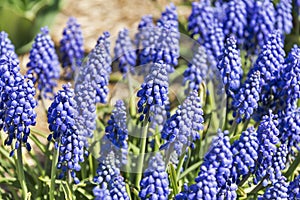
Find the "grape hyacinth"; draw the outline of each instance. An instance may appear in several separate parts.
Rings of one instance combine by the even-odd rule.
[[[84,55],[83,41],[83,37],[82,32],[80,26],[77,21],[75,17],[71,17],[68,19],[67,26],[64,28],[63,33],[63,37],[60,42],[60,52],[62,55],[62,67],[66,69],[65,71],[65,75],[67,79],[71,79],[74,75],[74,73],[81,65]]]
[[[279,133],[279,130],[277,129],[278,125],[278,121],[276,119],[277,116],[275,115],[270,111],[269,115],[267,115],[263,116],[262,121],[261,121],[257,131],[258,139],[259,143],[258,156],[257,164],[256,165],[257,169],[255,173],[254,183],[257,184],[260,180],[264,179],[263,184],[265,187],[269,181],[266,180],[270,179],[273,183],[276,180],[274,172],[274,168],[272,168],[273,161],[273,157],[276,156],[277,148],[276,146],[279,141],[278,137]],[[276,169],[275,173],[278,172]]]
[[[276,6],[276,21],[275,28],[279,30],[286,34],[290,34],[293,27],[293,23],[292,8],[292,0],[280,0],[278,4]]]
[[[126,108],[123,101],[122,100],[118,100],[115,105],[115,107],[105,129],[105,139],[107,139],[103,145],[103,149],[101,146],[101,156],[105,156],[107,154],[111,151],[113,151],[115,155],[116,163],[117,168],[123,166],[121,165],[126,165],[127,161],[127,155],[128,147],[127,140],[128,136],[126,112]]]
[[[224,34],[225,36],[234,35],[237,40],[237,45],[242,45],[244,41],[245,35],[245,30],[247,26],[247,12],[245,3],[241,0],[231,0],[226,7],[225,13],[226,13],[225,17],[223,20],[223,24]]]
[[[300,89],[299,85],[300,79],[300,58],[299,54],[300,52],[300,48],[296,46],[294,46],[288,55],[284,63],[282,71],[280,75],[281,79],[281,84],[277,87],[282,88],[281,92],[278,96],[279,99],[283,99],[284,101],[285,102],[281,102],[284,106],[284,110],[290,107],[294,107],[300,97]]]
[[[99,161],[99,165],[96,172],[97,173],[95,177],[94,178],[94,182],[98,184],[93,190],[93,191],[95,198],[100,200],[104,199],[125,200],[129,200],[129,197],[126,191],[124,179],[121,175],[119,169],[114,165],[115,161],[115,157],[114,152],[110,152],[107,156],[103,157],[100,157]]]
[[[166,141],[159,149],[168,149],[169,153],[175,150],[178,156],[185,152],[191,145],[192,149],[194,145],[193,142],[200,138],[199,130],[203,130],[203,121],[204,123],[203,115],[203,111],[201,105],[200,98],[197,91],[192,91],[189,95],[185,100],[182,105],[180,105],[176,111],[176,113],[167,120],[161,133],[161,137]]]
[[[136,33],[134,42],[137,49],[137,54],[139,54],[140,50],[141,47],[142,49],[142,40],[146,38],[147,38],[147,33],[149,33],[149,31],[148,29],[154,28],[153,19],[151,15],[146,15],[142,17],[140,22],[138,26],[138,32]]]
[[[247,175],[254,172],[256,164],[256,160],[258,159],[258,144],[259,142],[257,138],[257,134],[254,128],[255,127],[251,127],[244,131],[243,131],[239,139],[234,142],[231,147],[231,151],[233,155],[233,162],[232,173],[235,177],[232,178],[235,183],[239,183],[241,180],[241,178],[243,178]]]
[[[60,70],[58,58],[57,53],[56,55],[54,44],[49,35],[49,31],[47,27],[43,27],[40,32],[35,38],[34,42],[30,51],[29,59],[31,59],[27,65],[28,69],[27,74],[33,74],[33,82],[38,85],[38,90],[40,91],[39,98],[45,97],[46,98],[52,98],[54,93],[53,89],[57,84],[56,82],[60,75]]]
[[[255,1],[253,9],[253,13],[252,13],[250,22],[249,23],[250,34],[249,36],[253,43],[258,45],[258,47],[254,47],[255,50],[260,48],[261,49],[263,48],[264,44],[268,41],[269,33],[273,32],[274,29],[275,31],[275,19],[276,21],[275,14],[275,9],[272,2],[269,0],[266,0],[262,1]]]
[[[299,199],[300,197],[300,175],[298,175],[298,177],[297,175],[293,181],[289,183],[288,189],[289,199]]]
[[[8,37],[8,35],[5,31],[1,31],[0,34],[0,56],[7,55],[9,55],[15,59],[19,58],[18,57],[16,53],[15,52],[15,48],[14,46]]]
[[[273,199],[288,200],[288,183],[286,182],[286,178],[283,176],[278,179],[277,180],[274,184],[267,188],[262,198],[257,198],[262,200],[266,199]]]
[[[220,56],[219,61],[217,67],[220,71],[220,72],[226,92],[228,96],[233,98],[235,93],[239,90],[240,86],[240,84],[243,74],[239,50],[238,50],[235,38],[234,37],[230,37],[226,39],[226,41],[225,46],[223,50],[223,54]]]
[[[34,97],[35,93],[35,88],[30,76],[29,77],[25,77],[20,74],[20,69],[18,61],[14,54],[10,53],[11,54],[5,54],[0,57],[0,100],[1,98],[0,107],[0,131],[2,128],[4,132],[8,134],[7,138],[5,139],[4,144],[5,145],[11,146],[12,144],[14,149],[10,152],[10,156],[13,156],[15,149],[21,148],[22,143],[25,144],[27,150],[30,151],[32,146],[28,143],[28,139],[30,132],[29,126],[35,125],[36,121],[36,113],[34,109],[36,107],[37,103]],[[15,139],[15,144],[12,143]]]
[[[141,98],[140,99],[137,104],[139,113],[142,113],[140,117],[140,121],[142,121],[146,118],[149,121],[151,121],[151,118],[149,118],[150,112],[153,106],[156,105],[163,106],[164,104],[165,106],[168,101],[168,85],[169,87],[168,79],[168,75],[166,71],[166,65],[161,61],[153,64],[151,68],[150,73],[145,78],[144,82],[141,86],[141,88],[137,93],[137,97]]]
[[[260,73],[261,72],[257,71],[251,75],[245,82],[240,89],[233,99],[232,105],[233,109],[233,115],[236,119],[236,122],[239,123],[243,120],[249,120],[253,114],[258,108],[258,104],[260,100],[261,87],[260,78]]]
[[[201,83],[205,80],[208,72],[207,57],[205,50],[205,48],[201,46],[199,46],[199,47],[194,53],[191,63],[189,63],[187,69],[184,71],[183,76],[184,76],[183,80],[183,84],[189,83],[188,84],[188,88],[186,91],[187,94],[190,91],[194,90],[198,91]]]
[[[55,140],[55,146],[59,151],[59,155],[58,159],[57,168],[62,170],[59,176],[61,180],[69,170],[71,175],[74,180],[75,184],[77,184],[81,181],[76,177],[76,172],[81,170],[80,162],[81,164],[84,160],[84,144],[78,132],[76,127],[75,120],[77,113],[75,109],[76,105],[73,99],[74,94],[73,89],[70,88],[70,85],[63,85],[63,90],[61,90],[56,94],[55,98],[48,110],[48,116],[49,130],[54,133],[48,136],[49,142],[53,137]]]
[[[115,55],[116,60],[119,61],[119,68],[120,72],[124,75],[125,78],[126,73],[129,71],[134,74],[134,68],[136,64],[136,53],[134,49],[133,45],[129,36],[129,31],[126,29],[124,29],[120,31],[118,37],[116,41],[116,45],[114,49]]]
[[[195,36],[198,36],[198,40],[202,45],[204,41],[209,35],[209,28],[214,21],[214,15],[213,10],[208,1],[201,1],[199,2],[193,2],[192,5],[192,10],[191,14],[188,19],[188,29],[191,34],[192,37],[195,38]]]
[[[230,183],[231,175],[230,167],[232,169],[233,159],[233,155],[230,149],[230,144],[228,135],[228,131],[222,132],[218,129],[218,134],[213,140],[207,154],[205,155],[203,163],[200,167],[200,171],[198,175],[195,180],[196,183],[188,187],[184,187],[186,189],[175,197],[176,200],[205,199],[209,199],[213,200],[220,199],[236,199],[236,191],[237,187],[234,183]]]
[[[153,157],[150,158],[148,168],[144,171],[143,175],[143,179],[141,180],[140,185],[141,188],[139,193],[139,197],[143,200],[154,200],[156,199],[167,200],[170,192],[169,189],[169,184],[168,175],[165,169],[165,163],[161,154],[160,153],[156,153]]]

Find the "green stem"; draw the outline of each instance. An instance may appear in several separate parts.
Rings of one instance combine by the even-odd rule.
[[[136,115],[136,108],[135,95],[133,95],[134,91],[133,90],[131,76],[129,72],[128,75],[128,79],[129,95],[130,95],[129,98],[130,111],[130,115],[131,117],[135,117]]]
[[[203,161],[200,161],[196,163],[191,166],[187,169],[181,174],[179,179],[181,179],[186,176],[186,175],[190,173],[196,169],[199,168],[202,162]]]
[[[51,173],[51,178],[50,193],[49,191],[50,195],[50,200],[54,200],[54,191],[55,187],[56,173],[56,166],[58,159],[58,148],[57,150],[54,146],[54,152],[52,160]]]
[[[139,159],[137,165],[137,169],[136,182],[136,186],[139,188],[140,181],[143,173],[142,171],[143,167],[144,160],[144,156],[146,148],[146,146],[147,136],[149,123],[148,122],[148,118],[147,116],[145,120],[146,124],[142,133],[141,138],[141,146],[139,154]]]
[[[175,169],[173,165],[173,164],[168,165],[170,166],[169,170],[170,178],[172,183],[174,196],[179,193],[179,191],[176,179],[177,175],[176,174]]]
[[[269,175],[266,175],[260,182],[249,194],[257,194],[257,192],[259,192],[263,187],[263,183],[265,179],[269,178]]]
[[[300,162],[300,152],[298,152],[298,154],[296,158],[291,165],[288,170],[284,175],[284,176],[288,178],[293,174],[295,170],[298,166]]]
[[[185,154],[181,155],[176,171],[176,181],[178,181],[180,176],[180,170],[182,167],[184,162]]]
[[[23,166],[22,153],[22,149],[21,144],[17,150],[17,158],[16,163],[18,178],[19,179],[22,190],[22,193],[23,199],[26,199],[28,191],[25,179],[25,176]]]

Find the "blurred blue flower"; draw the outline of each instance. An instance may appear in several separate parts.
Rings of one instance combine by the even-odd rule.
[[[81,64],[84,56],[83,37],[80,25],[74,17],[70,17],[68,20],[67,24],[63,31],[63,36],[61,40],[60,41],[60,52],[62,55],[61,60],[62,58],[62,67],[65,68],[65,76],[67,79],[71,79],[74,75],[74,73],[78,68]]]
[[[14,46],[8,37],[8,35],[5,31],[1,31],[0,34],[0,56],[4,55],[7,54],[5,55],[12,54],[8,57],[12,57],[12,58],[17,60],[18,57],[16,53],[15,52],[15,48]]]
[[[288,188],[288,194],[289,199],[300,199],[300,175],[299,175],[295,177],[294,180],[289,183]]]
[[[125,78],[127,72],[129,71],[134,74],[135,73],[134,68],[136,65],[136,53],[133,45],[129,36],[129,31],[126,29],[124,29],[119,32],[119,33],[114,50],[116,60],[119,62],[119,68],[120,72],[124,75]]]
[[[265,192],[263,196],[258,198],[259,200],[272,199],[290,199],[288,193],[288,184],[285,177],[283,176],[275,182],[275,183],[268,187],[267,187]]]
[[[38,90],[40,91],[39,98],[45,97],[46,98],[52,98],[54,94],[53,88],[58,84],[56,83],[60,76],[60,68],[57,54],[56,53],[54,43],[50,38],[49,31],[47,27],[42,27],[40,33],[35,37],[34,42],[30,51],[29,59],[31,59],[27,65],[28,69],[27,74],[32,74],[34,75],[32,79],[34,84],[37,84]]]
[[[167,149],[170,153],[175,150],[178,156],[185,152],[189,147],[194,147],[194,141],[200,138],[199,130],[203,130],[203,121],[204,123],[203,115],[203,111],[201,105],[200,98],[197,91],[191,91],[188,97],[184,101],[177,109],[175,114],[170,117],[165,124],[163,129],[161,133],[161,137],[166,141],[159,149]]]
[[[143,200],[168,199],[168,196],[170,192],[169,188],[169,184],[168,175],[165,169],[166,169],[165,163],[161,154],[156,152],[155,156],[151,157],[149,161],[149,164],[146,170],[144,171],[142,181],[141,179],[140,186],[141,188],[139,192],[139,197]]]
[[[276,21],[275,28],[281,31],[285,34],[290,34],[293,27],[293,23],[292,8],[292,0],[280,0],[278,4],[277,2],[276,9]]]

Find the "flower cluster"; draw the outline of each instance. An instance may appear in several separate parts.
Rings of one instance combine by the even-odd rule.
[[[288,187],[289,200],[290,199],[299,199],[300,197],[300,175],[299,175],[296,177],[295,178],[292,182],[291,181]]]
[[[205,48],[201,46],[199,46],[199,47],[194,53],[191,63],[188,64],[188,66],[184,72],[183,75],[184,76],[183,83],[184,84],[188,83],[188,88],[186,91],[187,94],[190,91],[194,90],[198,91],[201,83],[205,81],[206,77],[208,72],[207,57],[205,50]]]
[[[141,89],[137,92],[137,97],[141,97],[137,104],[139,113],[142,113],[140,117],[140,121],[144,120],[145,116],[148,121],[151,121],[151,118],[149,116],[151,110],[154,105],[158,105],[161,106],[165,105],[168,100],[168,76],[166,70],[166,65],[162,62],[158,62],[160,63],[154,63],[151,68],[150,74],[148,74],[145,78],[144,82],[141,86]]]
[[[60,75],[60,71],[58,57],[55,51],[54,44],[49,35],[49,31],[47,27],[42,27],[40,33],[36,37],[30,51],[29,62],[27,65],[28,69],[27,74],[33,74],[33,81],[35,85],[37,83],[39,91],[40,91],[39,98],[45,97],[51,99],[54,93],[53,89],[57,85],[56,81]]]
[[[281,177],[271,186],[267,188],[262,198],[258,198],[261,199],[288,199],[288,184],[285,177]]]
[[[139,193],[139,197],[143,200],[162,199],[168,199],[168,196],[170,192],[169,189],[169,184],[168,175],[166,171],[165,170],[165,163],[164,163],[162,155],[160,153],[156,153],[149,161],[149,165],[147,169],[145,170],[143,174],[143,178],[140,183],[141,188]]]
[[[36,107],[37,103],[34,97],[35,95],[35,90],[34,85],[29,76],[25,77],[21,75],[18,61],[14,53],[8,53],[10,54],[5,54],[0,57],[0,117],[0,131],[2,128],[4,132],[8,134],[7,138],[5,139],[4,144],[9,146],[13,145],[13,150],[10,152],[10,156],[13,156],[15,149],[21,148],[22,143],[26,145],[26,149],[29,151],[31,150],[31,146],[28,142],[28,138],[30,133],[30,126],[35,125],[36,121],[36,113],[34,109]],[[14,145],[13,143],[14,139],[15,140]]]
[[[129,31],[126,29],[124,29],[119,32],[118,39],[116,40],[116,44],[114,49],[115,55],[116,60],[119,61],[119,68],[121,72],[125,76],[129,69],[131,73],[134,73],[134,68],[136,64],[136,53],[135,51],[132,43],[129,36]]]
[[[73,77],[74,73],[79,66],[81,66],[82,61],[84,56],[83,39],[82,30],[81,32],[80,26],[77,21],[75,17],[70,17],[68,21],[66,26],[63,31],[63,37],[60,41],[60,50],[62,62],[62,67],[67,69],[66,70],[66,74],[65,75],[67,79],[69,79]]]
[[[162,131],[161,134],[162,139],[166,140],[164,144],[159,149],[164,149],[168,148],[168,151],[171,152],[175,150],[178,156],[185,152],[190,146],[193,147],[193,141],[194,141],[200,138],[199,131],[203,129],[203,122],[204,122],[200,99],[198,96],[198,92],[192,91],[189,95],[185,100],[182,105],[179,106],[175,114],[170,117],[166,122]]]
[[[226,41],[222,56],[220,56],[219,61],[217,67],[220,71],[223,82],[225,89],[226,92],[229,97],[234,97],[234,95],[238,90],[240,88],[240,84],[243,74],[243,73],[239,51],[237,48],[236,41],[234,37],[230,37],[226,39]]]
[[[292,14],[292,0],[280,0],[278,4],[276,6],[276,23],[275,25],[276,29],[281,30],[286,34],[290,34],[291,31],[293,27],[293,22],[292,24],[293,19]]]
[[[195,179],[196,183],[188,187],[184,187],[186,189],[175,197],[176,200],[187,199],[235,199],[236,195],[235,191],[237,187],[233,182],[231,185],[230,180],[231,176],[230,169],[233,163],[233,157],[232,153],[230,149],[229,137],[227,136],[228,132],[227,131],[223,133],[219,130],[217,135],[214,139],[210,148],[205,156],[202,164],[200,167],[200,171],[198,175]]]
[[[78,133],[75,120],[77,113],[75,109],[76,103],[73,99],[74,93],[70,86],[71,85],[64,85],[62,90],[57,93],[51,105],[48,110],[48,116],[49,130],[54,133],[48,136],[49,141],[54,137],[56,149],[58,147],[59,154],[57,168],[62,170],[58,178],[63,178],[69,170],[71,175],[77,185],[80,181],[76,176],[76,171],[80,171],[81,167],[79,163],[84,161],[84,143]]]
[[[244,131],[243,131],[239,139],[234,142],[231,147],[231,151],[233,155],[233,162],[232,175],[234,175],[233,180],[234,182],[238,183],[242,180],[240,179],[243,178],[247,175],[251,173],[251,174],[255,171],[256,161],[258,158],[258,147],[259,142],[257,138],[257,134],[254,128],[255,127],[251,127]]]
[[[107,123],[108,124],[105,129],[105,139],[108,139],[103,142],[103,143],[101,147],[101,156],[105,156],[111,151],[113,151],[115,155],[116,163],[117,167],[121,167],[119,166],[124,165],[127,163],[127,156],[128,146],[127,141],[128,135],[126,113],[126,108],[123,101],[119,99],[116,103],[110,119]]]
[[[14,45],[13,45],[8,37],[8,34],[6,32],[2,31],[0,33],[0,56],[5,55],[9,55],[10,57],[14,57],[12,58],[17,59],[17,56],[15,52],[15,49]],[[12,54],[10,55],[8,54]]]
[[[225,14],[226,12],[225,18],[223,22],[223,27],[225,36],[229,36],[230,34],[234,35],[237,40],[237,45],[242,45],[244,41],[243,41],[245,37],[245,31],[247,24],[247,15],[246,6],[244,2],[240,0],[231,0],[233,1],[229,1],[228,5],[226,7]]]
[[[129,200],[129,197],[126,191],[124,179],[121,175],[119,170],[114,164],[115,157],[114,152],[110,152],[106,157],[100,158],[98,168],[96,172],[97,174],[94,178],[94,182],[98,184],[93,190],[94,195],[96,200],[97,199],[116,199]]]

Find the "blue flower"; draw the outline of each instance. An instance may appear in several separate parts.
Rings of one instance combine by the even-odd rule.
[[[146,38],[147,38],[147,33],[149,33],[150,32],[145,30],[147,29],[154,28],[153,19],[151,15],[146,15],[142,17],[140,22],[138,26],[138,32],[136,33],[134,42],[137,49],[137,54],[139,54],[140,50],[141,47],[142,49],[142,40]]]
[[[145,200],[168,199],[168,196],[170,192],[169,188],[169,184],[168,175],[166,171],[165,163],[160,153],[156,153],[149,161],[149,164],[147,168],[144,172],[143,174],[143,178],[140,183],[141,190],[139,192],[139,196],[141,200]]]
[[[8,37],[8,34],[6,32],[2,31],[0,33],[0,56],[5,55],[11,55],[9,56],[15,59],[19,58],[18,57],[16,53],[15,54],[15,49],[14,45],[13,45]]]
[[[253,9],[253,13],[251,13],[251,19],[249,23],[249,27],[250,31],[249,39],[256,45],[258,45],[258,47],[254,47],[254,49],[262,49],[265,44],[268,40],[269,34],[275,30],[275,19],[276,21],[275,13],[275,9],[272,2],[269,0],[266,0],[262,1],[255,1]]]
[[[65,73],[66,78],[69,79],[73,77],[74,73],[79,66],[81,65],[84,55],[83,41],[83,37],[82,32],[80,26],[77,21],[75,17],[70,17],[68,21],[66,26],[63,31],[63,37],[60,42],[60,52],[62,55],[62,68],[66,68]]]
[[[286,178],[283,176],[282,176],[273,184],[269,187],[267,187],[265,192],[262,198],[257,198],[260,199],[285,199],[287,200],[289,196],[288,193],[288,183],[286,182]]]
[[[126,29],[124,29],[120,31],[118,37],[116,41],[116,45],[114,49],[115,55],[116,60],[119,61],[119,68],[121,72],[124,76],[124,78],[126,74],[130,69],[130,72],[134,74],[135,73],[134,68],[136,64],[136,53],[134,49],[133,45],[130,39],[128,30]]]
[[[189,83],[188,84],[188,90],[187,88],[186,92],[193,90],[197,90],[198,92],[201,83],[205,80],[208,72],[207,57],[204,46],[203,48],[201,45],[194,53],[191,63],[188,64],[188,68],[184,71],[183,76],[184,76],[183,80],[183,84]]]
[[[225,9],[225,17],[223,20],[223,28],[225,36],[234,35],[237,40],[237,44],[241,46],[244,42],[245,38],[245,30],[247,27],[247,13],[246,6],[244,2],[240,0],[231,0],[233,1],[229,1],[229,2]]]
[[[184,199],[187,200],[206,199],[210,199],[214,200],[219,199],[236,199],[236,192],[237,186],[233,183],[231,183],[231,170],[233,162],[233,155],[230,149],[230,144],[228,134],[228,130],[223,133],[219,130],[217,136],[213,140],[210,148],[205,156],[202,164],[200,167],[200,171],[198,175],[195,180],[196,183],[188,187],[184,187],[186,189],[175,197],[176,200],[180,200]]]
[[[208,32],[207,36],[204,41],[204,46],[206,49],[207,56],[209,64],[212,68],[213,69],[217,66],[218,60],[221,55],[222,55],[222,51],[224,48],[224,42],[225,38],[223,33],[222,24],[218,23],[216,20],[210,23],[213,23],[209,25]]]
[[[242,177],[243,179],[246,175],[251,174],[254,172],[256,164],[256,160],[258,159],[258,152],[259,142],[257,138],[257,134],[254,128],[255,127],[251,127],[244,131],[243,131],[239,139],[234,142],[231,147],[231,151],[233,155],[233,162],[232,175],[234,175],[234,182],[239,183]]]
[[[167,119],[170,118],[170,104],[168,100],[163,106],[158,105],[154,105],[150,111],[151,111],[150,116],[151,119],[149,127],[153,129],[155,131],[162,131],[164,125]]]
[[[36,113],[33,109],[36,107],[37,103],[34,97],[35,93],[34,85],[29,76],[25,77],[20,74],[20,70],[17,59],[12,53],[2,55],[0,59],[0,116],[0,131],[2,128],[4,132],[8,134],[7,138],[5,139],[4,144],[10,146],[13,144],[14,149],[10,152],[10,156],[13,156],[15,149],[21,148],[22,143],[26,145],[26,149],[29,151],[31,150],[31,146],[28,142],[28,138],[30,133],[30,126],[35,125],[36,121]],[[14,139],[15,141],[14,145],[13,143]]]
[[[277,2],[276,9],[276,21],[275,28],[279,30],[286,34],[290,34],[293,27],[293,23],[292,8],[292,0],[280,0],[278,4]]]
[[[114,165],[115,161],[115,157],[114,152],[110,152],[106,157],[100,157],[99,164],[98,168],[96,172],[97,174],[94,178],[94,182],[95,182],[99,185],[94,188],[94,194],[97,200],[98,199],[104,199],[101,197],[106,197],[108,199],[116,199],[129,200],[129,197],[126,191],[124,179],[121,175],[119,169]],[[109,192],[109,197],[108,198],[108,194],[106,190],[110,191]]]
[[[298,175],[298,177],[297,175],[293,181],[289,183],[288,189],[289,199],[299,199],[300,197],[300,175]]]
[[[235,93],[239,90],[243,73],[240,56],[240,54],[236,44],[236,41],[234,37],[230,37],[226,39],[226,41],[225,46],[222,54],[219,59],[217,67],[220,71],[223,82],[226,92],[229,97],[234,97]]]
[[[276,119],[277,116],[272,114],[271,110],[269,114],[270,115],[267,115],[263,116],[262,121],[261,121],[257,131],[258,139],[259,142],[258,157],[255,174],[254,183],[256,184],[261,180],[264,178],[264,185],[265,187],[269,178],[272,182],[277,179],[275,179],[275,174],[273,173],[279,172],[276,170],[275,172],[273,167],[272,167],[274,160],[273,160],[276,155],[277,151],[277,149],[276,145],[278,144],[279,140],[278,135],[279,137],[278,122]]]
[[[166,71],[166,65],[162,62],[158,62],[160,63],[154,63],[151,68],[150,74],[147,75],[143,84],[142,83],[141,88],[137,93],[137,97],[141,98],[140,99],[137,104],[139,113],[142,113],[140,117],[140,121],[143,121],[145,117],[148,121],[152,121],[151,120],[149,116],[151,110],[154,105],[158,105],[161,106],[165,105],[168,100],[168,85],[169,87],[168,79],[168,75]]]
[[[63,85],[63,90],[60,90],[56,95],[51,105],[48,110],[48,116],[49,130],[54,133],[48,136],[48,140],[51,140],[53,136],[55,143],[55,147],[58,148],[59,155],[58,159],[57,168],[62,170],[59,176],[61,180],[69,170],[71,175],[77,185],[80,181],[76,176],[76,172],[81,170],[80,162],[84,162],[84,143],[78,133],[76,126],[76,121],[75,121],[77,113],[75,109],[76,103],[73,99],[74,93],[70,86],[71,85]]]
[[[198,42],[199,41],[202,45],[204,41],[208,36],[209,34],[209,28],[214,21],[214,14],[213,10],[208,1],[201,1],[199,2],[193,2],[192,5],[192,12],[188,19],[188,29],[191,34],[192,37],[199,36]]]
[[[123,166],[121,165],[126,165],[127,161],[127,156],[128,146],[127,142],[128,134],[126,114],[126,108],[123,101],[122,100],[118,100],[115,105],[115,107],[105,129],[104,143],[101,146],[101,153],[100,151],[101,156],[106,156],[109,152],[113,151],[115,155],[116,163],[117,168]]]
[[[56,82],[60,75],[60,70],[58,58],[57,53],[56,55],[54,44],[49,35],[49,31],[47,27],[43,27],[45,28],[41,28],[41,32],[37,35],[32,46],[29,57],[30,61],[27,65],[28,69],[27,74],[34,74],[33,80],[34,84],[38,84],[38,90],[40,91],[39,98],[44,97],[49,98],[53,97],[54,92],[53,89],[57,84]]]
[[[179,106],[175,114],[170,117],[165,124],[163,129],[161,133],[161,137],[166,141],[159,149],[168,149],[168,152],[175,150],[178,156],[185,152],[190,146],[194,147],[193,141],[194,141],[200,138],[199,130],[203,130],[203,121],[204,123],[203,115],[203,111],[201,107],[200,97],[198,95],[197,91],[192,91],[189,95],[185,100],[182,105]]]
[[[239,124],[242,120],[246,120],[250,119],[253,114],[258,108],[258,104],[260,100],[261,87],[260,78],[260,72],[258,71],[250,75],[252,76],[247,78],[247,79],[233,99],[232,105],[234,109],[233,110],[233,116],[236,117],[236,120]]]

